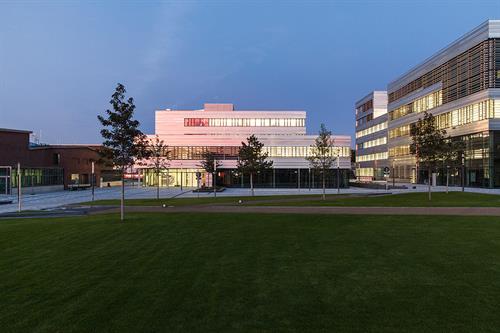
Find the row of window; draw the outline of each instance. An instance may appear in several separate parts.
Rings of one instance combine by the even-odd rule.
[[[410,154],[410,149],[409,145],[404,145],[402,146],[398,146],[390,148],[389,148],[388,152],[389,157],[407,156],[408,155]]]
[[[386,144],[387,142],[387,137],[383,137],[372,140],[360,143],[357,146],[358,149],[364,149],[373,147]]]
[[[438,106],[442,105],[442,91],[440,90],[424,96],[415,100],[408,104],[400,106],[400,107],[390,112],[389,113],[389,120],[394,120],[411,113],[418,113],[426,111],[434,108]]]
[[[184,127],[305,127],[305,118],[184,118]]]
[[[373,177],[374,175],[374,168],[356,168],[355,172],[357,177]]]
[[[405,125],[389,130],[389,137],[390,139],[399,137],[406,136],[410,134],[410,125]]]
[[[437,127],[441,129],[445,129],[487,119],[500,118],[500,103],[497,103],[493,100],[486,100],[463,107],[452,111],[437,115],[435,117]],[[389,130],[389,139],[410,135],[411,124],[408,124]]]
[[[373,113],[368,114],[368,115],[361,118],[357,120],[356,121],[356,126],[359,126],[367,123],[372,120],[373,120]]]
[[[203,159],[203,153],[208,152],[215,154],[217,159],[224,160],[233,160],[238,158],[239,146],[174,146],[168,147],[169,157],[173,160],[199,160]],[[313,148],[308,146],[263,146],[263,152],[268,154],[269,157],[298,157],[303,158],[310,156]],[[330,156],[350,157],[350,147],[332,147],[330,150]],[[167,152],[163,154],[166,156]]]
[[[63,168],[21,168],[21,186],[24,187],[44,186],[55,185],[63,185]],[[12,187],[17,187],[17,169],[13,167],[11,177],[11,181]]]
[[[358,114],[360,112],[365,112],[373,108],[373,99],[371,99],[369,100],[358,107],[356,109],[356,114]]]
[[[263,147],[263,151],[268,153],[268,157],[295,157],[304,158],[311,155],[313,151],[314,147],[305,146],[293,147]],[[329,155],[331,156],[350,157],[350,147],[331,147],[329,150]]]
[[[496,103],[493,99],[476,103],[445,113],[436,116],[435,118],[438,127],[442,129],[463,125],[482,120],[496,118],[500,118],[500,103]]]
[[[356,156],[356,162],[364,162],[378,160],[384,160],[388,158],[388,153],[386,152],[380,152],[382,153],[377,153],[364,155],[360,155]]]
[[[387,129],[387,122],[383,122],[383,123],[378,124],[365,129],[360,131],[356,132],[356,138],[359,138],[370,134],[375,133],[379,131]]]

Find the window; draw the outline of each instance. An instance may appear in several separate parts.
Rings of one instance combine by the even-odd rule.
[[[184,118],[184,127],[305,127],[305,118]]]
[[[53,165],[59,165],[60,163],[60,161],[61,157],[59,153],[54,153],[53,156]]]

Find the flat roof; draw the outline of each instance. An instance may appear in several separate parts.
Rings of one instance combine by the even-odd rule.
[[[413,66],[407,71],[399,76],[388,84],[388,93],[392,92],[414,80],[449,60],[473,47],[479,43],[490,38],[500,38],[500,20],[495,20],[487,20],[432,55],[420,63],[415,66]]]
[[[4,128],[0,128],[0,132],[4,132],[19,133],[31,134],[33,132],[31,131],[26,130],[10,129]]]

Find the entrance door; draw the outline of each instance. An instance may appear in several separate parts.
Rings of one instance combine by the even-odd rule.
[[[7,195],[11,194],[11,167],[4,167],[0,166],[0,195]]]

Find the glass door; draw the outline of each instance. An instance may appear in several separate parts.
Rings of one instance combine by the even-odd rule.
[[[7,195],[11,194],[11,183],[10,179],[11,175],[11,167],[4,167],[0,166],[0,195]]]

